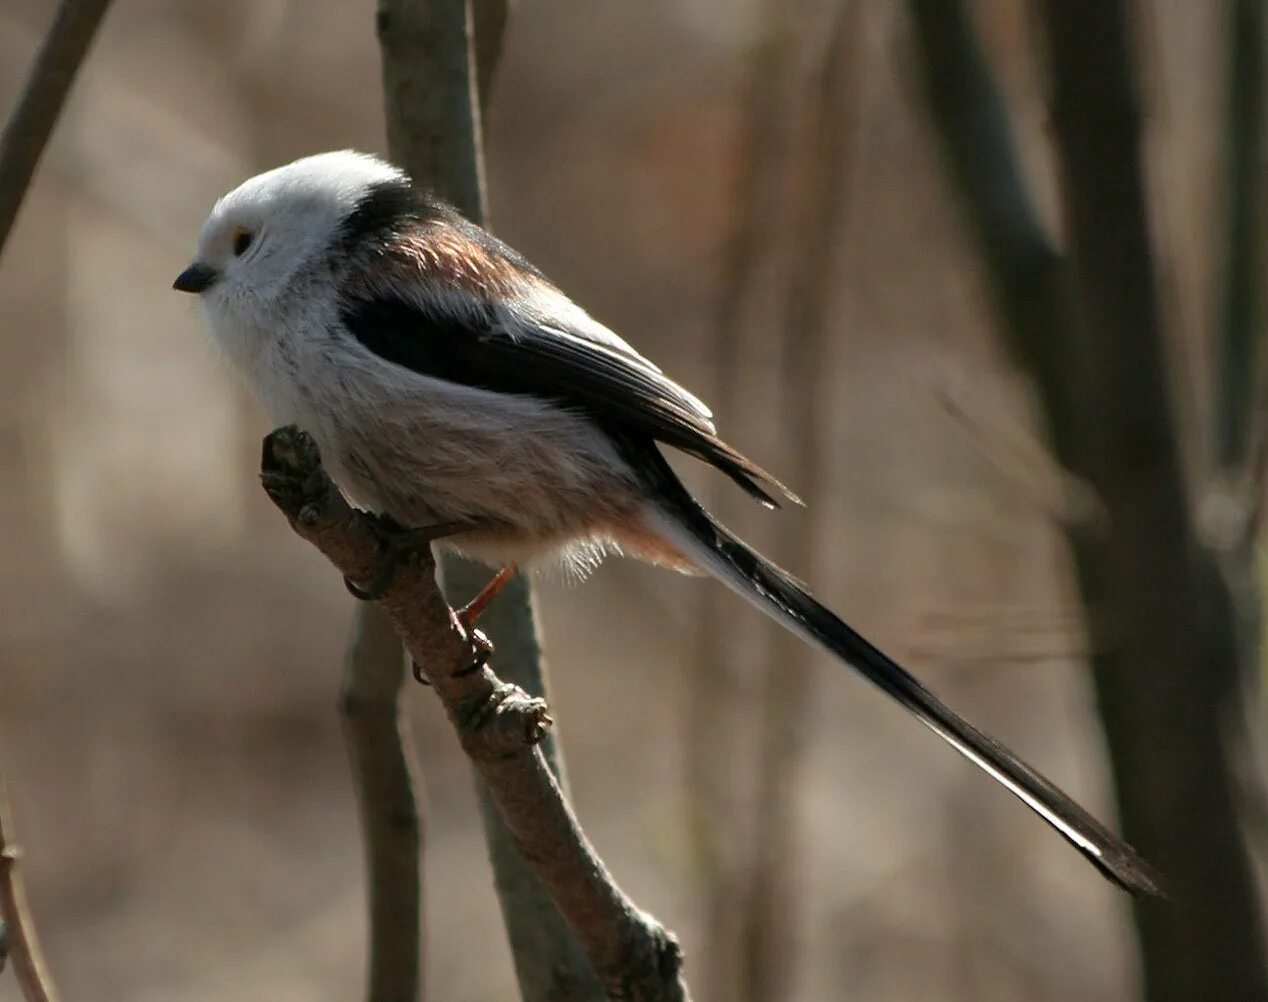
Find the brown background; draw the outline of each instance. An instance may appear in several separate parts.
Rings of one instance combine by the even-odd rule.
[[[212,201],[251,172],[333,146],[383,149],[378,69],[370,3],[235,0],[203,5],[121,0],[110,13],[0,267],[0,755],[12,792],[35,910],[66,999],[335,1001],[359,995],[364,947],[361,851],[334,703],[351,602],[327,564],[290,534],[255,482],[258,441],[269,425],[204,344],[192,302],[168,290]],[[793,568],[865,633],[907,660],[962,710],[1112,821],[1100,738],[1079,660],[1080,637],[1064,552],[1051,520],[1055,477],[1032,424],[1025,388],[1001,355],[919,111],[904,18],[887,0],[865,0],[857,180],[835,267],[830,448],[812,512],[770,516],[729,499],[732,523],[771,546],[775,518],[817,518],[816,565]],[[513,18],[488,130],[493,225],[596,315],[706,397],[715,389],[711,323],[733,203],[740,87],[758,19],[756,1],[674,0],[622,5],[525,1]],[[820,663],[801,801],[800,998],[1122,1000],[1137,976],[1125,901],[1033,817],[880,697],[828,663]],[[680,934],[691,962],[706,953],[699,868],[686,834],[683,734],[696,602],[707,584],[628,564],[608,564],[581,588],[545,580],[539,592],[562,732],[580,817],[623,886]],[[1206,270],[1216,89],[1214,5],[1162,0],[1142,5],[1150,177],[1182,413],[1202,414],[1203,348],[1192,334],[1209,311]],[[465,765],[429,692],[408,699],[427,779],[430,983],[436,1000],[511,999],[513,984]],[[743,340],[743,413],[724,435],[780,473],[779,266],[752,299]],[[1015,107],[1028,161],[1052,203],[1041,97],[1021,3],[983,0],[975,6]],[[52,11],[48,0],[0,0],[0,100],[10,101]],[[733,664],[741,693],[756,697],[764,632],[739,602],[716,654]],[[742,805],[726,822],[741,844],[752,810]],[[730,489],[683,465],[715,498]],[[18,998],[6,976],[0,1001]]]

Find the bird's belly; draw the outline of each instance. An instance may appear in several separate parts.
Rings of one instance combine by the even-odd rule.
[[[344,381],[338,400],[325,405],[316,396],[306,401],[299,422],[315,436],[336,482],[355,502],[411,527],[470,520],[477,528],[452,540],[452,545],[485,562],[531,561],[540,556],[552,558],[579,545],[602,545],[614,526],[636,517],[642,502],[635,477],[606,434],[585,418],[538,399],[467,388],[411,375],[410,390]]]

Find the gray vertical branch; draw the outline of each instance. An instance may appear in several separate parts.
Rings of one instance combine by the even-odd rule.
[[[347,748],[353,771],[365,847],[370,919],[366,998],[374,1002],[411,1002],[422,997],[424,950],[422,919],[423,872],[421,867],[422,823],[417,801],[416,766],[399,699],[405,676],[403,648],[390,620],[378,603],[364,602],[358,606],[348,650],[340,706]]]
[[[382,54],[389,152],[421,184],[430,186],[476,223],[487,222],[483,150],[482,105],[495,72],[506,16],[502,0],[482,0],[477,16],[468,0],[379,0],[377,25]],[[529,1002],[553,999],[601,1000],[606,996],[584,953],[536,874],[515,848],[501,816],[482,784],[478,784],[486,838],[523,997]],[[521,577],[500,595],[481,622],[497,649],[497,661],[504,677],[535,696],[547,697],[547,682],[528,581]],[[475,593],[491,573],[487,568],[457,558],[442,563],[447,597],[455,603]],[[565,777],[554,734],[542,748],[562,787]],[[475,25],[491,34],[474,41]]]

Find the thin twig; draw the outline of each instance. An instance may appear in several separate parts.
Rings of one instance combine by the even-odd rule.
[[[500,680],[488,665],[474,659],[475,649],[436,586],[434,561],[424,553],[397,568],[381,602],[412,658],[424,670],[455,728],[460,741],[500,811],[510,837],[522,858],[528,861],[577,936],[611,998],[653,1002],[689,999],[681,974],[681,953],[675,938],[650,916],[639,910],[617,886],[581,830],[542,753],[539,743],[552,723],[544,701]],[[368,516],[351,508],[324,472],[315,443],[300,430],[288,426],[266,437],[262,463],[263,485],[298,535],[318,548],[350,581],[374,580],[382,556]]]
[[[29,185],[61,111],[74,79],[109,5],[109,0],[64,0],[34,62],[24,88],[0,139],[0,255],[3,250]]]
[[[1077,531],[1104,529],[1106,517],[1095,493],[1085,481],[1057,465],[1054,458],[1021,424],[1000,422],[989,428],[978,412],[967,403],[968,394],[954,391],[946,387],[937,387],[934,392],[938,402],[980,455],[1003,477],[1006,484],[1038,513],[1063,526],[1072,526]]]
[[[56,1002],[58,997],[42,953],[27,903],[24,885],[17,864],[22,852],[13,839],[13,825],[6,792],[0,782],[0,916],[3,920],[4,956],[10,961],[26,1002]]]
[[[76,74],[109,4],[109,0],[64,0],[34,62],[20,96],[0,138],[0,255],[4,248],[32,178],[58,118]],[[3,920],[0,965],[10,959],[26,1002],[56,1002],[57,994],[42,953],[26,900],[24,885],[17,864],[21,852],[13,840],[13,827],[6,793],[0,784],[0,916]]]

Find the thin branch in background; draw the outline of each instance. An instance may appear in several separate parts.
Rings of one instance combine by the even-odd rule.
[[[785,474],[808,498],[822,494],[827,428],[823,404],[830,397],[833,277],[856,183],[863,89],[864,0],[839,0],[822,66],[810,83],[806,109],[809,147],[800,159],[806,176],[797,232],[801,233],[787,291],[782,368]],[[762,732],[757,746],[754,851],[742,921],[740,999],[769,1002],[792,997],[801,960],[798,955],[799,801],[805,758],[806,720],[811,703],[814,666],[791,631],[777,629],[772,633],[762,701]],[[806,573],[817,556],[814,519],[804,512],[787,513],[781,549],[784,561]]]
[[[488,217],[483,151],[482,123],[473,50],[473,18],[471,0],[379,0],[376,17],[381,54],[389,152],[411,175],[416,183],[429,186],[471,220],[484,224]]]
[[[472,0],[473,21],[477,84],[481,116],[486,131],[494,84],[501,61],[501,55],[510,13],[510,0]]]
[[[644,1002],[687,1002],[689,994],[681,975],[681,951],[672,935],[621,892],[586,838],[543,755],[539,742],[552,724],[545,702],[498,678],[487,664],[475,663],[472,642],[441,595],[429,554],[397,567],[380,603],[412,658],[425,672],[453,725],[460,742],[501,814],[510,842],[531,867],[575,933],[609,997]],[[297,535],[318,548],[348,580],[362,581],[376,578],[382,557],[371,517],[351,508],[324,472],[315,442],[304,433],[290,426],[266,437],[261,467],[262,483]]]
[[[0,138],[0,255],[2,253],[23,200],[77,74],[109,5],[109,0],[62,0],[52,25],[33,64],[24,88]]]
[[[57,1002],[58,997],[42,953],[28,906],[24,885],[17,864],[21,854],[19,846],[14,842],[13,823],[6,793],[0,780],[0,916],[3,920],[3,959],[10,961],[26,1002]]]
[[[2,254],[20,208],[79,69],[109,5],[109,0],[63,0],[0,138],[0,250]],[[4,920],[0,935],[0,965],[10,960],[26,1002],[56,1002],[57,995],[41,951],[17,863],[21,851],[13,841],[13,826],[6,793],[0,784],[0,917]]]
[[[417,768],[399,702],[405,677],[403,649],[388,617],[376,603],[361,603],[349,644],[340,707],[345,739],[354,776],[365,846],[370,919],[367,999],[411,1001],[425,997],[425,944],[421,903],[424,892],[421,852],[424,836],[418,791]]]
[[[1228,586],[1237,623],[1238,658],[1245,684],[1252,693],[1242,719],[1232,724],[1242,760],[1234,762],[1241,810],[1248,823],[1262,825],[1264,804],[1268,798],[1268,768],[1253,714],[1263,712],[1263,611],[1260,592],[1261,572],[1257,542],[1262,519],[1268,439],[1264,402],[1266,354],[1263,350],[1263,244],[1267,206],[1261,192],[1265,177],[1265,0],[1224,0],[1227,71],[1222,232],[1214,242],[1224,252],[1215,331],[1216,364],[1212,400],[1215,471],[1199,512],[1201,537],[1215,551]],[[1249,840],[1262,865],[1265,842],[1262,838]]]
[[[1082,469],[1077,454],[1083,434],[1075,381],[1078,354],[1074,339],[1074,310],[1067,267],[1046,231],[1022,166],[1003,96],[982,51],[963,0],[907,0],[917,52],[916,71],[954,193],[958,197],[993,299],[1003,342],[1033,380],[1041,398],[1056,459],[1065,470]]]
[[[718,642],[732,632],[732,597],[722,589],[701,589],[684,726],[688,830],[706,911],[702,975],[698,978],[706,999],[729,1002],[737,997],[740,965],[738,935],[742,874],[736,860],[736,763],[741,758],[741,728],[736,725],[739,695],[735,670],[728,658],[718,656]],[[791,142],[787,95],[797,52],[797,21],[781,0],[766,0],[747,70],[735,158],[737,171],[732,229],[726,240],[711,344],[707,353],[715,378],[709,400],[722,433],[738,424],[746,315],[782,218],[781,181]],[[712,505],[724,519],[729,506],[723,494]]]
[[[385,102],[390,154],[419,182],[455,204],[470,220],[487,225],[487,201],[483,164],[482,105],[486,107],[506,24],[505,0],[475,0],[474,8],[469,0],[379,0],[377,24],[382,56]],[[486,784],[477,782],[483,825],[523,1002],[546,1002],[557,999],[600,1002],[606,995],[581,945],[532,866],[524,859]],[[482,621],[495,646],[505,677],[536,698],[547,698],[548,684],[528,577],[519,576],[504,590]],[[442,565],[446,596],[456,605],[477,592],[490,575],[487,567],[447,555]],[[539,749],[566,797],[566,773],[556,735],[550,734]]]
[[[1263,335],[1261,302],[1264,164],[1265,0],[1226,0],[1228,83],[1225,135],[1224,247],[1223,278],[1216,342],[1218,354],[1214,397],[1216,460],[1219,471],[1240,479],[1249,460],[1255,431],[1256,391],[1262,386],[1259,343]]]
[[[1000,474],[1008,487],[1038,512],[1060,525],[1073,527],[1079,531],[1089,531],[1105,525],[1105,513],[1089,484],[1055,462],[1054,458],[1020,423],[996,421],[990,426],[968,401],[968,396],[943,387],[934,390],[937,401],[978,452]]]
[[[899,634],[912,638],[905,651],[912,663],[926,663],[944,668],[951,665],[996,666],[1014,666],[1050,661],[1074,661],[1084,659],[1088,653],[1081,615],[1065,610],[1055,610],[1045,606],[1025,607],[991,606],[979,609],[925,613]]]

